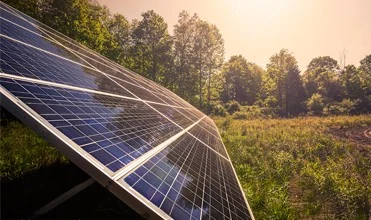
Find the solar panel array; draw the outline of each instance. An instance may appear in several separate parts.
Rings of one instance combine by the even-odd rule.
[[[17,116],[33,127],[53,143],[62,152],[94,178],[126,203],[147,217],[186,219],[249,219],[253,218],[225,148],[215,125],[211,119],[167,89],[116,64],[33,19],[0,2],[1,9],[0,32],[0,76],[2,104]]]

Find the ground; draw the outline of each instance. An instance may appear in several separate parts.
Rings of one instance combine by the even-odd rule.
[[[336,128],[331,131],[331,132],[334,136],[342,139],[346,139],[348,140],[364,146],[371,147],[371,126],[365,126],[365,127],[345,128]]]

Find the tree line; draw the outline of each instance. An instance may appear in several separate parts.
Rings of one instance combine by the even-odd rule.
[[[313,58],[303,73],[299,70],[296,59],[286,48],[271,56],[265,69],[247,60],[241,55],[231,57],[225,62],[225,54],[224,41],[219,30],[215,25],[203,20],[196,14],[191,14],[186,11],[179,12],[178,22],[174,26],[172,36],[168,30],[168,26],[164,18],[152,10],[144,12],[141,19],[129,21],[124,15],[111,13],[107,7],[91,0],[5,0],[5,2],[42,22],[131,70],[140,74],[168,88],[195,106],[207,113],[221,115],[238,113],[243,116],[250,114],[283,117],[289,117],[307,114],[316,115],[349,114],[369,113],[371,109],[371,54],[362,59],[359,67],[348,65],[341,68],[336,60],[328,56],[324,56]]]

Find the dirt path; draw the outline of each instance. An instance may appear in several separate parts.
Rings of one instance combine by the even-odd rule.
[[[371,128],[367,129],[363,132],[365,137],[369,138],[370,141],[371,137]]]
[[[368,127],[362,127],[347,129],[342,128],[338,129],[335,129],[331,130],[331,133],[335,136],[340,138],[344,138],[357,143],[359,144],[366,145],[369,147],[371,147],[371,126],[366,126]]]

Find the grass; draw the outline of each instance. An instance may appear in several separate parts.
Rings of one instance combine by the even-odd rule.
[[[371,116],[361,116],[313,117],[296,118],[292,119],[248,120],[234,120],[230,117],[214,119],[221,132],[222,137],[232,160],[246,195],[254,214],[257,219],[334,219],[368,219],[371,211],[371,150],[368,146],[355,143],[330,135],[334,129],[354,129],[371,125]]]
[[[232,117],[214,118],[227,148],[256,219],[370,219],[371,201],[371,150],[369,146],[352,142],[332,135],[333,131],[338,129],[345,130],[371,126],[371,116],[310,117],[287,119],[234,120]],[[2,185],[2,212],[8,218],[27,218],[30,213],[74,185],[85,180],[88,177],[45,141],[20,122],[12,120],[6,121],[2,116],[0,143],[0,173]],[[77,197],[51,213],[49,217],[53,218],[62,216],[68,218],[92,217],[109,212],[114,216],[136,216],[134,212],[128,208],[122,208],[122,203],[100,186],[94,186],[90,191]],[[19,197],[31,198],[19,202]],[[98,196],[99,201],[93,199]],[[74,211],[74,206],[79,208]],[[87,203],[86,207],[81,205]]]
[[[11,121],[4,123],[3,121],[2,125],[0,129],[1,136],[0,137],[0,176],[4,181],[18,178],[30,172],[38,170],[42,167],[46,167],[56,163],[69,163],[68,159],[61,154],[53,147],[46,142],[43,138],[39,136],[33,131],[20,122],[18,121]]]

